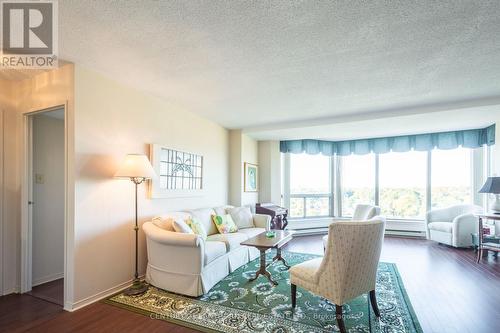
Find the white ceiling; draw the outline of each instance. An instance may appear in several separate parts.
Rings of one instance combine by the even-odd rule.
[[[295,129],[297,123],[317,119],[321,122],[335,123],[339,117],[375,115],[397,110],[400,114],[426,112],[429,106],[453,106],[456,101],[464,101],[474,107],[475,102],[500,96],[500,0],[466,1],[243,1],[97,1],[65,0],[59,2],[60,57],[95,70],[202,116],[213,120],[228,128],[247,128],[250,133],[262,125],[280,127],[285,123]],[[310,136],[316,132],[306,132]]]

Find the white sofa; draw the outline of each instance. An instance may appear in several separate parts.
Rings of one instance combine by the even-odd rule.
[[[481,213],[483,209],[479,206],[471,205],[457,205],[446,208],[440,209],[435,209],[428,212],[426,217],[427,233],[427,239],[455,247],[468,247],[472,246],[472,239],[471,234],[478,231],[478,219],[473,215],[476,213]]]
[[[223,206],[223,207],[200,209],[190,211],[169,213],[151,222],[144,223],[143,228],[146,235],[148,261],[146,275],[146,281],[152,285],[165,290],[189,296],[199,296],[206,293],[219,281],[238,268],[259,256],[259,252],[256,248],[239,245],[245,240],[269,229],[271,219],[269,215],[253,214],[253,227],[239,229],[237,233],[219,234],[210,217],[215,214],[220,215],[226,214],[232,206]],[[187,218],[192,216],[198,218],[209,234],[206,241],[196,234],[179,233],[174,231],[170,221],[174,218]]]

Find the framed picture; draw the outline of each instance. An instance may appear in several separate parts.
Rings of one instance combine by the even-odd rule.
[[[244,164],[244,191],[247,192],[257,192],[258,190],[258,165],[253,164],[246,162]]]
[[[150,198],[157,198],[193,197],[203,195],[203,156],[199,154],[174,149],[158,144],[152,144],[150,147],[150,156],[153,167],[158,177],[150,182]]]

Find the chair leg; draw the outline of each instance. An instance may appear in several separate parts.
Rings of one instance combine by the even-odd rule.
[[[346,333],[346,331],[343,318],[342,305],[335,305],[336,307],[336,317],[338,326],[341,333]]]
[[[371,305],[376,316],[376,317],[380,317],[380,313],[377,302],[376,297],[375,290],[373,290],[369,292]]]
[[[296,306],[296,289],[297,289],[296,285],[292,284],[291,285],[291,294],[292,306],[293,310]]]

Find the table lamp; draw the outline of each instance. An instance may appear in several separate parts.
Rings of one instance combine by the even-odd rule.
[[[500,214],[500,177],[488,177],[488,178],[483,186],[479,192],[479,193],[483,193],[494,194],[495,200],[490,203],[490,210],[495,214]]]
[[[154,178],[156,175],[154,170],[147,156],[140,154],[128,154],[119,169],[114,176],[117,178],[126,178],[131,180],[135,185],[135,228],[134,226],[135,234],[135,273],[133,283],[131,287],[124,291],[124,295],[139,295],[143,293],[147,290],[147,285],[139,279],[138,268],[138,189],[138,185],[149,179]]]

